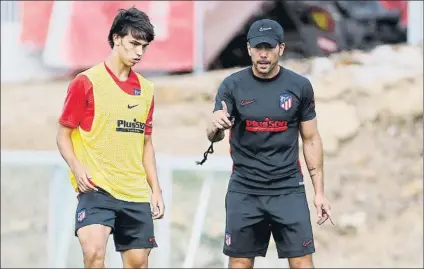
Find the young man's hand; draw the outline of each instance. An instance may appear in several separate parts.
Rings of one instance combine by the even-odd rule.
[[[91,177],[89,173],[87,168],[82,164],[81,163],[77,163],[71,170],[75,176],[78,187],[78,190],[83,193],[89,192],[98,191],[98,190],[95,185],[91,180]]]
[[[163,218],[165,209],[165,207],[162,194],[160,191],[156,191],[152,193],[152,199],[151,203],[152,209],[152,215],[153,219],[159,219]]]

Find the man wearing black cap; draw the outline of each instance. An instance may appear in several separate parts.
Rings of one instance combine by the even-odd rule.
[[[230,129],[231,133],[230,139],[231,155],[234,163],[226,197],[226,223],[224,253],[230,257],[229,268],[253,268],[255,257],[266,255],[271,233],[276,243],[279,258],[288,258],[290,268],[313,268],[312,255],[315,251],[309,210],[305,193],[302,171],[300,166],[298,137],[300,132],[303,143],[303,151],[315,192],[315,204],[320,225],[332,217],[330,205],[324,194],[323,183],[323,154],[321,138],[317,126],[313,88],[308,79],[278,64],[279,60],[284,51],[284,32],[280,24],[273,20],[263,19],[252,24],[247,35],[247,48],[252,61],[252,66],[230,75],[221,84],[217,94],[212,123],[207,131],[208,139],[214,143],[223,139],[225,129]]]

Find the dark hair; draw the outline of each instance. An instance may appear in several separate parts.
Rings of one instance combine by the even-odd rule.
[[[108,39],[109,44],[112,49],[114,46],[113,37],[114,33],[121,37],[125,37],[129,32],[134,38],[147,41],[149,43],[154,40],[154,27],[151,23],[149,18],[147,14],[134,7],[127,9],[120,9],[115,17],[109,32]]]

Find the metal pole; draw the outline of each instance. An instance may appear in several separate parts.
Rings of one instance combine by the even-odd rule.
[[[411,45],[415,45],[419,44],[423,42],[423,2],[421,1],[408,1],[407,4],[407,11],[408,15],[407,26],[407,43]]]
[[[194,19],[195,23],[194,36],[194,46],[193,50],[194,54],[194,71],[195,75],[204,73],[204,7],[202,1],[194,1]]]
[[[206,217],[208,204],[212,189],[213,173],[209,173],[204,181],[201,192],[199,196],[199,201],[193,226],[193,231],[191,236],[185,261],[184,262],[183,268],[193,268],[193,266],[195,259],[196,252],[199,247],[202,234],[202,230],[204,223]]]
[[[75,197],[75,193],[68,187],[64,178],[66,178],[63,167],[59,166],[55,166],[53,172],[53,176],[51,180],[49,197],[50,201],[49,210],[49,245],[48,247],[49,263],[52,268],[63,268],[67,266],[67,261],[73,237],[74,215],[76,204],[76,197],[72,201],[72,197]]]
[[[161,183],[163,187],[163,197],[165,205],[165,214],[163,219],[158,221],[158,237],[160,237],[160,241],[158,243],[160,250],[160,255],[156,257],[159,259],[158,264],[160,268],[171,268],[171,261],[172,241],[171,227],[172,225],[172,213],[173,181],[172,179],[173,175],[173,171],[170,167],[166,165],[159,165],[158,173],[160,178]]]
[[[50,268],[55,268],[59,265],[66,266],[66,264],[58,264],[63,261],[56,261],[59,255],[58,250],[60,249],[59,245],[60,243],[56,241],[59,236],[59,231],[61,231],[60,225],[58,225],[58,218],[57,213],[58,211],[56,203],[51,201],[57,201],[58,189],[60,189],[60,182],[61,176],[59,168],[55,165],[52,169],[53,173],[51,180],[50,178],[49,195],[49,199],[48,222],[48,263]]]

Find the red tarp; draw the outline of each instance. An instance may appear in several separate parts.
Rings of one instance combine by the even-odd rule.
[[[66,59],[66,67],[70,69],[80,69],[87,68],[103,60],[111,52],[107,39],[110,27],[118,9],[134,6],[148,14],[151,19],[158,37],[149,47],[140,64],[137,65],[137,69],[175,71],[193,69],[194,41],[194,1],[86,1],[74,1],[71,5],[71,10],[68,11],[68,26],[64,28],[63,40],[54,40],[55,46],[60,46],[60,51],[64,51],[62,59]],[[58,2],[42,1],[24,1],[23,4],[22,31],[21,38],[22,42],[34,42],[39,49],[43,49],[45,45],[53,4]]]

